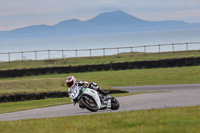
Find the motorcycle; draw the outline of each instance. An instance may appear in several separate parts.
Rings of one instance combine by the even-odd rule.
[[[115,110],[119,109],[120,105],[117,99],[108,94],[106,95],[101,94],[96,91],[96,90],[88,88],[84,88],[80,86],[79,86],[73,89],[75,90],[73,92],[70,96],[70,98],[72,98],[74,102],[74,106],[77,102],[81,108],[85,108],[92,112],[95,112],[99,110],[108,109]]]

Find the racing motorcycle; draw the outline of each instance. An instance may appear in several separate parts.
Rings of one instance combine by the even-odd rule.
[[[108,94],[106,95],[101,94],[96,91],[96,90],[88,88],[84,88],[80,86],[79,86],[75,88],[72,94],[71,93],[70,98],[72,98],[74,102],[74,106],[77,102],[81,108],[85,108],[92,112],[97,112],[95,111],[100,110],[107,109],[116,110],[118,109],[120,105],[117,99]]]

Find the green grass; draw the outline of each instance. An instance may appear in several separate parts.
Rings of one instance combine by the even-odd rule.
[[[47,118],[27,120],[20,120],[14,121],[0,122],[0,132],[11,133],[15,132],[16,133],[28,132],[29,133],[35,133],[39,132],[46,133],[89,133],[125,133],[123,132],[130,133],[200,133],[200,106],[194,106],[192,107],[183,107],[160,109],[144,110],[123,112],[109,113],[96,114],[84,115],[73,116],[53,118]]]
[[[97,64],[114,62],[139,61],[155,60],[164,59],[178,58],[189,57],[200,57],[200,51],[196,50],[192,51],[173,52],[153,53],[124,53],[117,55],[108,56],[104,57],[101,56],[97,57],[86,57],[70,58],[60,59],[44,60],[32,61],[34,60],[20,61],[4,62],[0,62],[0,70],[14,69],[31,68],[45,67],[60,66],[67,66],[71,65],[73,66],[89,64]]]
[[[62,91],[62,92],[67,91],[64,78],[46,78],[48,79],[36,77],[31,79],[25,77],[21,79],[19,78],[9,80],[9,79],[4,80],[0,80],[0,95],[8,95],[20,93],[34,93],[45,92]]]
[[[36,76],[30,76],[14,78],[6,78],[0,79],[0,95],[5,94],[22,93],[31,92],[35,92],[35,93],[39,92],[62,91],[67,91],[66,85],[65,84],[65,80],[69,75],[73,75],[79,80],[87,81],[91,82],[94,81],[98,83],[101,88],[106,89],[114,89],[111,87],[118,86],[128,86],[151,85],[155,85],[178,84],[189,84],[200,83],[200,66],[193,66],[191,67],[183,67],[167,68],[145,69],[119,70],[121,71],[106,71],[92,72],[80,73],[60,74],[56,74]]]
[[[51,98],[51,99],[35,100],[28,101],[18,102],[2,103],[0,103],[0,114],[5,113],[19,111],[32,109],[45,107],[52,106],[67,104],[72,103],[70,99],[71,98]]]
[[[19,111],[32,109],[46,107],[60,105],[68,104],[72,103],[70,99],[70,98],[66,97],[68,98],[50,98],[39,100],[35,100],[19,102],[0,103],[0,114],[5,113]],[[111,94],[112,96],[117,97],[132,95],[134,95],[146,93],[152,93],[161,92],[159,91],[151,91],[147,92],[139,92],[127,93]]]

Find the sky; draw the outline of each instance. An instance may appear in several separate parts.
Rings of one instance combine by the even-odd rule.
[[[73,19],[75,18],[84,21],[92,18],[103,12],[108,12],[117,10],[121,10],[125,12],[141,19],[152,21],[169,20],[179,20],[191,23],[200,23],[200,0],[0,0],[0,31],[9,30],[15,29],[32,25],[41,25],[39,24],[53,25],[61,21],[66,20]]]

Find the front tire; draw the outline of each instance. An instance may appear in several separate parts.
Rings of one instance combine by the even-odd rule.
[[[98,109],[98,107],[94,99],[91,97],[90,98],[86,96],[82,97],[79,99],[79,104],[80,104],[87,109],[92,112],[96,112]],[[90,99],[90,101],[86,100],[89,99]],[[88,98],[85,98],[86,97]]]

